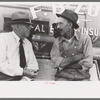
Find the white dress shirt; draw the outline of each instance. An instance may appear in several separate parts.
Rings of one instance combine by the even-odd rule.
[[[1,72],[7,75],[13,76],[22,75],[23,73],[23,68],[20,67],[19,52],[19,44],[20,44],[19,42],[20,38],[12,31],[13,32],[5,33],[1,33],[0,36],[0,72]],[[38,64],[33,51],[32,48],[32,46],[29,40],[25,39],[23,41],[23,45],[25,53],[26,61],[26,66],[29,70],[30,69],[38,70]]]

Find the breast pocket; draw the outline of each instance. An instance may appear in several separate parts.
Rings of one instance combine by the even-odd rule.
[[[68,57],[80,54],[82,54],[82,48],[78,46],[74,46],[74,47],[62,52],[61,53],[62,56],[64,57]]]

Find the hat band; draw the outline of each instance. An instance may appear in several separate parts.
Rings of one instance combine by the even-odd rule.
[[[15,19],[11,21],[13,21],[18,22],[16,21],[26,22],[30,22],[30,20],[28,19]]]

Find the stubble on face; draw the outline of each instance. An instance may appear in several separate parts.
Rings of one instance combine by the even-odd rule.
[[[70,22],[68,20],[61,17],[59,17],[58,22],[58,28],[61,36],[63,36],[67,38],[71,37],[70,36]]]
[[[65,25],[63,29],[61,29],[60,34],[66,38],[68,38],[68,40],[71,36],[70,29],[68,25],[66,25],[66,27]]]

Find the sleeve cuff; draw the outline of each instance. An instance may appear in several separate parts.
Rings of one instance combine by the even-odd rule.
[[[23,76],[21,80],[22,81],[31,81],[32,79],[25,76]]]
[[[16,72],[16,75],[23,75],[23,68],[19,68]]]

